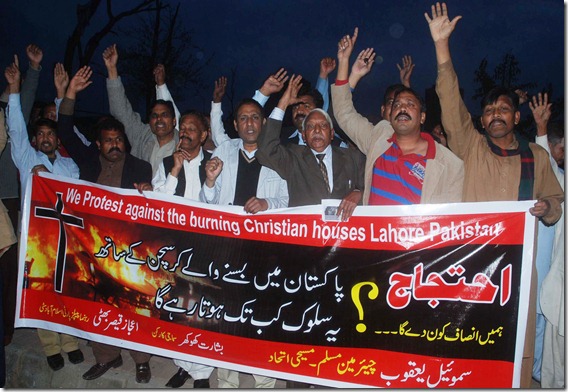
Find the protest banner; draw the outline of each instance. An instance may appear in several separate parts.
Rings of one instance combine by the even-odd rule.
[[[461,388],[518,387],[527,316],[534,234],[534,218],[527,212],[532,202],[504,202],[392,207],[358,206],[348,223],[333,219],[333,200],[314,206],[267,211],[256,215],[244,214],[241,207],[208,205],[173,196],[112,188],[46,174],[34,177],[25,197],[21,238],[17,326],[49,329],[122,347],[245,372],[336,387]]]

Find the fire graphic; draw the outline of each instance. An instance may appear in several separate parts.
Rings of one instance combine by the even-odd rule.
[[[120,253],[128,250],[132,244],[142,241],[140,245],[132,248],[132,258],[145,261],[149,258],[156,258],[156,252],[167,243],[169,239],[150,236],[144,226],[116,220],[109,224],[109,218],[91,215],[83,217],[85,221],[85,228],[65,226],[67,245],[64,281],[62,294],[68,296],[105,303],[146,316],[155,316],[159,313],[153,307],[154,297],[158,288],[174,280],[174,275],[161,269],[154,272],[144,263],[140,265],[127,263]],[[47,220],[36,217],[31,214],[26,255],[27,289],[43,291],[53,291],[55,267],[59,237],[59,222],[55,220]],[[105,238],[111,238],[115,246],[109,248],[108,257],[94,257],[108,242]],[[116,255],[120,256],[118,260],[114,260]],[[105,228],[103,233],[98,228]]]

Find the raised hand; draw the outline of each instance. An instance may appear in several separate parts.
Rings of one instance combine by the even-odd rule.
[[[118,54],[116,44],[113,44],[105,49],[102,56],[104,61],[105,66],[107,69],[109,79],[116,79],[118,76],[117,66],[118,58]]]
[[[412,59],[410,55],[405,55],[402,59],[403,64],[402,68],[397,62],[397,66],[399,70],[400,74],[400,79],[402,84],[407,87],[410,88],[410,80],[415,64],[412,63]]]
[[[217,178],[221,172],[223,167],[223,161],[217,157],[213,157],[208,161],[205,166],[206,178],[206,183],[207,187],[212,188],[214,185]]]
[[[268,96],[274,93],[281,91],[285,83],[288,79],[287,72],[284,68],[280,68],[275,74],[269,76],[265,81],[263,85],[259,90],[263,95]]]
[[[39,70],[40,66],[40,64],[43,58],[43,54],[42,49],[38,46],[33,44],[29,44],[26,48],[26,54],[30,63],[31,67],[34,69]]]
[[[19,68],[19,63],[18,56],[14,54],[14,62],[5,69],[5,77],[9,85],[10,93],[18,93],[20,88],[20,80],[21,76]]]
[[[225,95],[227,83],[227,78],[223,76],[222,76],[217,80],[216,79],[215,84],[213,94],[213,102],[216,103],[220,103]]]
[[[457,23],[463,16],[456,16],[453,20],[449,20],[446,4],[437,2],[436,4],[431,6],[432,18],[426,12],[424,15],[428,23],[433,41],[437,42],[441,40],[448,40]]]
[[[82,91],[88,87],[92,82],[90,79],[92,72],[91,68],[88,66],[82,66],[77,72],[70,82],[67,90],[66,97],[71,99],[75,99],[77,93]]]
[[[336,60],[330,57],[325,57],[320,60],[320,70],[319,77],[323,79],[326,79],[331,72],[336,69]]]
[[[538,93],[538,95],[532,97],[532,102],[529,101],[529,106],[532,112],[535,122],[537,126],[537,136],[543,136],[546,134],[548,122],[550,118],[551,114],[551,109],[552,103],[548,102],[548,93]]]
[[[161,86],[165,84],[166,73],[165,72],[165,68],[163,64],[159,64],[154,68],[153,72],[156,85]]]
[[[527,91],[523,91],[520,89],[516,89],[514,92],[518,95],[519,99],[519,105],[521,105],[527,102],[528,100],[528,95]]]
[[[348,35],[343,36],[338,43],[338,51],[337,56],[339,61],[348,60],[352,52],[357,39],[358,33],[358,27],[355,27],[354,32],[352,37]]]
[[[292,75],[292,76],[285,91],[279,101],[277,107],[285,111],[287,107],[296,103],[300,101],[297,96],[300,89],[302,85],[301,81],[303,76],[299,75]]]
[[[66,72],[62,63],[56,63],[54,70],[54,83],[57,93],[57,98],[63,98],[70,82],[68,73]]]
[[[369,73],[375,60],[376,54],[373,48],[368,48],[361,51],[357,57],[352,67],[351,74],[359,77],[360,78],[364,76]]]

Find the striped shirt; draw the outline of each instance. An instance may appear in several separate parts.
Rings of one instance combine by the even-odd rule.
[[[391,147],[376,160],[373,168],[373,172],[369,205],[400,205],[419,204],[421,199],[422,191],[422,187],[425,175],[427,160],[435,158],[435,142],[431,135],[427,133],[421,133],[421,137],[428,142],[427,152],[425,156],[414,153],[403,155],[402,152],[396,142],[396,133],[388,141],[392,143]]]

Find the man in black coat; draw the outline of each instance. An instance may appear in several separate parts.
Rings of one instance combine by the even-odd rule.
[[[350,217],[356,205],[360,203],[363,188],[364,156],[357,150],[336,147],[332,145],[334,134],[333,124],[329,115],[321,109],[312,109],[304,119],[302,129],[302,137],[307,145],[303,146],[290,143],[282,146],[280,136],[283,115],[287,107],[297,102],[298,91],[301,86],[301,75],[291,79],[287,89],[269,118],[265,130],[259,135],[257,156],[261,164],[274,170],[288,182],[289,200],[289,207],[305,205],[320,204],[322,199],[342,199],[336,214],[346,220]]]
[[[152,177],[152,169],[150,164],[133,156],[126,152],[126,144],[127,140],[123,124],[119,121],[111,117],[105,117],[96,124],[97,136],[96,145],[85,146],[73,129],[73,114],[76,95],[90,85],[90,77],[92,73],[90,67],[86,66],[80,69],[70,82],[64,98],[59,109],[58,130],[58,136],[70,155],[79,167],[81,179],[99,184],[127,189],[141,189],[145,183],[148,187]],[[122,365],[121,347],[91,341],[91,345],[96,362],[82,377],[86,380],[92,380],[98,378],[111,369]],[[149,362],[152,354],[129,350],[136,366],[135,378],[137,383],[148,383],[151,378]]]

